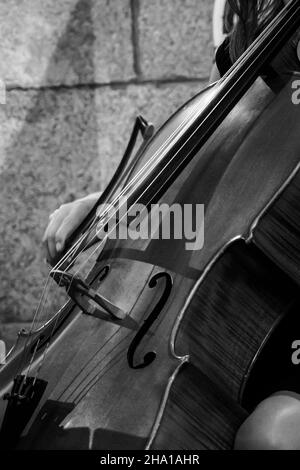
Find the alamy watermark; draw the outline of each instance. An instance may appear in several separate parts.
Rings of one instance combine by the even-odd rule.
[[[299,105],[300,103],[300,79],[296,79],[298,80],[294,80],[291,85],[293,92],[292,90],[292,95],[291,100],[292,98],[292,103],[295,105]]]
[[[291,360],[294,365],[299,365],[300,363],[300,340],[296,340],[292,342],[291,348],[295,351],[292,353]]]
[[[201,250],[204,244],[204,204],[185,204],[173,203],[171,206],[165,203],[155,204],[151,204],[149,208],[139,202],[128,207],[126,197],[120,197],[115,205],[103,204],[98,209],[100,220],[97,226],[97,235],[100,240],[106,237],[112,239],[149,240],[162,239],[185,240],[185,250]]]

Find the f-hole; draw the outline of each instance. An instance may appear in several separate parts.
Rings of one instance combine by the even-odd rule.
[[[128,363],[131,368],[135,369],[139,369],[144,368],[148,366],[154,361],[156,357],[156,353],[153,351],[146,353],[141,363],[134,365],[134,357],[136,350],[144,337],[147,333],[155,321],[158,317],[166,303],[170,295],[173,283],[171,275],[165,272],[160,272],[162,273],[158,273],[151,278],[148,284],[150,288],[155,288],[159,279],[165,279],[165,288],[160,299],[137,333],[133,340],[128,349],[127,356]]]

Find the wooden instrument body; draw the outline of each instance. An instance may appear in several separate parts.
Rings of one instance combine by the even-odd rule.
[[[92,287],[128,312],[128,318],[118,323],[82,314],[79,308],[73,305],[65,307],[65,323],[57,330],[40,372],[40,377],[47,382],[47,388],[15,447],[35,449],[126,449],[149,448],[219,449],[231,447],[236,430],[249,411],[242,406],[243,394],[251,366],[262,345],[284,315],[291,311],[297,299],[298,274],[293,279],[289,274],[297,269],[287,262],[284,253],[278,267],[266,254],[265,232],[260,230],[260,222],[267,218],[286,184],[288,189],[297,179],[300,149],[295,122],[299,123],[299,112],[289,99],[289,85],[276,96],[261,79],[257,80],[165,193],[156,203],[205,204],[205,242],[202,250],[185,250],[185,240],[108,240],[89,276]],[[209,100],[219,87],[217,83],[186,104],[165,124],[148,146],[135,170],[139,170],[171,135],[176,137],[178,125],[194,107]],[[22,349],[20,345],[0,374],[3,395],[11,384],[10,378],[17,372]],[[51,324],[32,336],[26,347],[25,366],[29,361],[35,343],[43,334],[46,339],[52,328]],[[145,321],[154,311],[157,318],[135,348],[134,339]],[[154,350],[157,356],[150,365],[140,369],[129,365],[128,351],[133,351],[133,366],[141,364],[146,353]],[[42,342],[30,375],[35,374],[43,357],[46,341]],[[147,204],[152,203],[156,188],[149,199],[140,199]],[[4,416],[6,402],[1,401],[0,415]]]

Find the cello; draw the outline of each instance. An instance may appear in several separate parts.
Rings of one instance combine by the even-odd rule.
[[[129,143],[128,150],[116,174],[87,218],[70,239],[68,247],[52,268],[30,330],[21,332],[0,373],[1,397],[1,445],[24,449],[224,449],[231,448],[236,430],[258,401],[275,386],[279,367],[266,367],[273,356],[278,334],[284,331],[284,342],[289,345],[296,325],[299,302],[299,143],[298,134],[299,111],[291,99],[293,75],[284,85],[273,89],[260,76],[262,70],[279,51],[300,25],[300,0],[292,0],[277,16],[222,79],[201,92],[180,108],[155,134],[142,118],[137,121],[145,137],[145,143],[133,159],[129,159],[136,132]],[[131,207],[138,203],[149,209],[149,218],[155,204],[197,205],[200,201],[205,206],[204,229],[204,245],[188,251],[183,238],[161,239],[157,237],[136,240],[110,237],[110,230],[120,229]],[[48,285],[52,279],[71,299],[43,323],[44,303]],[[287,347],[280,368],[289,367],[289,351]]]

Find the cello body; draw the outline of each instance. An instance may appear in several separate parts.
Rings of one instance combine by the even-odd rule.
[[[257,78],[200,147],[195,149],[190,160],[163,192],[161,179],[155,179],[148,194],[140,190],[137,199],[148,207],[154,202],[159,204],[204,205],[204,245],[197,249],[187,251],[184,239],[108,239],[87,276],[89,286],[127,313],[123,319],[116,319],[100,311],[87,314],[71,300],[41,328],[22,336],[0,373],[1,395],[9,401],[1,400],[0,416],[2,420],[1,445],[24,449],[230,449],[239,426],[258,401],[276,389],[276,372],[272,367],[266,376],[257,373],[263,352],[286,318],[296,325],[299,296],[299,240],[300,142],[298,138],[299,110],[290,100],[291,87],[289,83],[279,92],[272,91],[261,78]],[[222,85],[218,82],[196,96],[175,113],[149,142],[130,175],[132,182],[161,146],[172,139],[173,152],[180,153],[181,126],[190,114],[212,102]],[[24,405],[9,398],[13,380],[19,371],[21,361],[23,374],[30,363],[30,376],[38,376],[40,391],[32,402]],[[290,365],[290,343],[294,330],[288,330],[283,352],[283,368]]]

